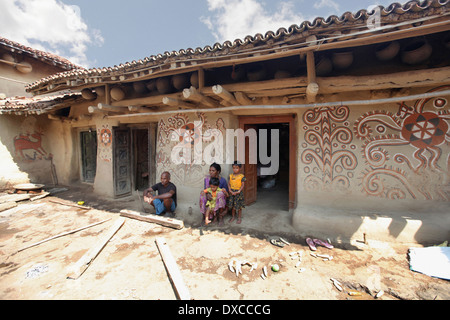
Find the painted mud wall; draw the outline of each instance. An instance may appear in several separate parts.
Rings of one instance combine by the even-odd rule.
[[[411,241],[416,240],[444,240],[448,238],[450,229],[450,160],[449,135],[450,115],[449,96],[390,104],[351,107],[339,105],[333,107],[308,109],[299,114],[298,205],[293,217],[294,226],[303,230],[314,230],[322,235],[364,239],[364,235],[374,238]],[[449,87],[439,87],[410,93],[415,94],[445,89]]]
[[[238,127],[238,117],[225,113],[181,113],[175,115],[163,117],[158,122],[156,146],[156,181],[159,182],[159,178],[162,172],[167,171],[171,172],[171,181],[177,186],[178,196],[178,201],[184,205],[193,207],[198,206],[198,201],[200,193],[203,187],[204,178],[209,174],[209,168],[212,161],[204,162],[205,155],[208,151],[213,160],[217,153],[217,159],[225,159],[225,144],[222,149],[213,147],[215,139],[221,135],[225,142],[226,133],[226,129],[234,129]],[[180,164],[174,163],[172,153],[176,146],[181,147],[192,147],[191,160]],[[221,164],[223,177],[227,177],[231,170],[231,165]],[[196,154],[203,157],[201,161],[194,161]],[[202,145],[201,149],[196,148],[200,139],[202,139]],[[201,131],[201,137],[198,135]]]
[[[10,189],[14,185],[20,183],[35,183],[52,185],[57,182],[61,184],[66,184],[70,182],[76,172],[72,166],[73,145],[73,140],[69,126],[65,126],[60,122],[49,121],[46,116],[21,116],[1,115],[0,120],[0,190]]]
[[[450,108],[447,95],[435,98],[376,105],[347,106],[339,104],[335,106],[323,108],[296,109],[298,142],[297,159],[297,206],[292,213],[293,225],[302,233],[349,239],[353,238],[362,239],[365,235],[373,239],[409,241],[429,241],[445,239],[449,236],[450,214],[450,149],[449,144]],[[194,146],[195,135],[194,122],[199,121],[207,128],[222,130],[237,128],[238,116],[212,113],[201,114],[189,113],[180,114],[161,118],[158,124],[157,149],[157,178],[165,170],[172,172],[172,180],[178,187],[180,200],[196,206],[204,177],[208,172],[209,164],[174,164],[171,160],[171,152],[176,145],[183,141]],[[447,89],[446,87],[411,90],[410,95]],[[180,128],[188,129],[189,137],[180,137]],[[224,164],[222,168],[224,177],[230,170],[230,165]],[[253,115],[261,115],[255,109]],[[203,150],[209,145],[204,143]],[[292,113],[292,108],[285,112]]]

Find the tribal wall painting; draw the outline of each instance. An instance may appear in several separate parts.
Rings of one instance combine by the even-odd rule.
[[[194,159],[202,159],[202,155],[208,149],[209,142],[214,140],[215,133],[221,133],[224,137],[226,129],[224,120],[220,117],[216,119],[212,120],[213,124],[208,122],[208,118],[204,113],[186,114],[180,113],[170,117],[161,119],[158,124],[156,161],[157,165],[157,175],[167,170],[171,172],[171,178],[174,183],[181,183],[187,185],[201,185],[209,167],[203,160],[197,161]],[[172,155],[176,146],[182,146],[191,149],[190,162],[179,164],[174,163]],[[216,152],[223,152],[223,150],[216,150]]]
[[[346,106],[338,106],[332,107],[315,108],[304,113],[303,118],[305,134],[302,146],[301,160],[305,165],[303,169],[306,176],[304,180],[304,186],[307,191],[334,191],[338,190],[346,193],[349,189],[351,180],[354,176],[354,171],[358,164],[357,158],[355,155],[356,145],[352,143],[353,136],[348,119],[351,110]]]
[[[450,138],[449,133],[450,112],[446,96],[430,99],[420,99],[416,101],[399,103],[396,113],[385,110],[379,110],[366,113],[359,117],[354,124],[354,132],[356,137],[363,141],[361,154],[367,165],[361,177],[362,192],[369,195],[378,196],[394,199],[403,199],[407,198],[429,200],[450,200],[449,179],[450,162],[449,147]],[[445,88],[441,87],[430,91],[437,91]]]
[[[450,200],[450,115],[448,97],[442,97],[409,101],[383,106],[378,105],[376,110],[365,108],[351,108],[343,106],[310,109],[303,114],[304,141],[302,145],[301,161],[305,175],[303,182],[306,191],[342,191],[348,194],[356,194],[392,199]],[[429,91],[439,91],[449,87],[440,87]]]
[[[98,138],[97,136],[98,146],[98,157],[103,161],[107,162],[111,162],[112,160],[112,132],[109,125],[107,124],[102,124],[101,127],[97,128],[97,132]]]

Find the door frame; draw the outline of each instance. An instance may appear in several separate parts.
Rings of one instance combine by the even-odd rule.
[[[297,170],[297,141],[296,118],[296,114],[286,114],[282,115],[256,116],[239,116],[239,128],[244,130],[245,125],[252,124],[282,123],[288,123],[289,125],[289,194],[289,209],[294,209],[296,206],[296,202]]]

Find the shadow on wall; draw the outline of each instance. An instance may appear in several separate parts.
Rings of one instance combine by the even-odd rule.
[[[437,202],[414,200],[399,200],[377,199],[361,197],[334,198],[328,194],[314,195],[308,194],[308,196],[301,200],[301,204],[294,210],[293,225],[300,233],[313,234],[319,237],[329,237],[346,242],[353,240],[365,241],[372,240],[395,242],[402,243],[437,244],[449,239],[450,233],[448,226],[450,225],[449,202]]]

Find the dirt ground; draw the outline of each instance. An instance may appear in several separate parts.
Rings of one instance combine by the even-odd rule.
[[[0,213],[0,299],[5,300],[59,300],[63,299],[76,300],[96,299],[103,300],[168,300],[177,299],[155,242],[156,237],[165,238],[192,298],[196,300],[296,300],[300,299],[335,300],[372,300],[374,295],[382,290],[379,300],[419,299],[434,300],[450,300],[450,281],[434,278],[409,270],[408,246],[389,243],[375,243],[370,245],[362,243],[339,243],[331,250],[318,246],[317,254],[332,256],[332,261],[313,256],[304,239],[292,232],[282,232],[278,230],[276,234],[248,227],[243,221],[242,225],[224,223],[223,227],[212,225],[200,227],[201,215],[193,207],[193,222],[186,223],[183,229],[177,230],[150,223],[127,218],[123,225],[77,280],[67,279],[67,271],[108,231],[118,218],[121,209],[140,210],[140,202],[132,200],[103,200],[90,194],[89,190],[68,188],[70,189],[35,201],[23,201],[16,207]],[[55,235],[82,227],[108,218],[112,219],[96,226],[46,242],[19,252],[21,248]],[[253,271],[248,265],[243,266],[239,276],[229,270],[228,264],[232,259],[245,260],[258,265]],[[74,202],[84,200],[91,210],[54,203],[52,199],[64,199]],[[272,245],[268,240],[275,235],[281,236],[291,244],[282,248]],[[290,253],[302,251],[302,262],[296,267],[298,256]],[[269,268],[267,279],[261,277],[263,265]],[[339,280],[343,290],[339,291],[330,279]],[[272,272],[269,267],[276,262],[280,267],[280,271]]]

